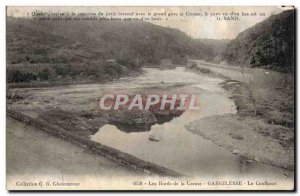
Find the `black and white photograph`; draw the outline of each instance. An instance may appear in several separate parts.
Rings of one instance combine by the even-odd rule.
[[[272,6],[6,6],[6,99],[6,190],[11,191],[86,191],[294,191],[296,174],[295,146],[296,102],[296,8],[291,5]]]

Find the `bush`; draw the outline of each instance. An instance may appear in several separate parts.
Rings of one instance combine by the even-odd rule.
[[[66,65],[57,65],[55,66],[54,67],[55,72],[57,75],[66,76],[70,73],[71,68],[70,70],[70,66]]]
[[[37,76],[31,73],[22,73],[19,71],[13,71],[9,77],[8,75],[8,79],[11,80],[8,82],[28,82],[33,80],[37,80]]]
[[[38,73],[38,77],[42,80],[48,80],[50,75],[50,73],[49,69],[45,69],[39,72]]]

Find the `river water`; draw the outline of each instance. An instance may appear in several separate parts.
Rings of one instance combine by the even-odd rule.
[[[115,125],[107,124],[100,128],[98,132],[91,136],[91,140],[98,142],[135,156],[141,159],[179,172],[189,176],[201,176],[206,178],[221,179],[233,177],[238,178],[256,178],[268,179],[283,178],[285,170],[279,168],[256,162],[248,163],[242,157],[233,154],[226,149],[217,145],[212,142],[190,132],[185,127],[186,124],[198,119],[209,116],[236,113],[236,107],[232,99],[229,98],[229,94],[219,85],[223,80],[191,72],[182,67],[178,67],[171,70],[161,70],[154,68],[145,68],[143,75],[133,78],[122,78],[117,82],[105,85],[105,89],[110,89],[123,88],[132,91],[132,89],[144,89],[151,88],[153,93],[157,89],[168,89],[173,92],[180,94],[188,92],[198,96],[200,104],[199,110],[193,111],[186,110],[182,115],[160,125],[157,124],[152,126],[150,131],[146,132],[131,132],[129,133],[119,130]],[[149,135],[159,138],[159,141],[149,141]]]

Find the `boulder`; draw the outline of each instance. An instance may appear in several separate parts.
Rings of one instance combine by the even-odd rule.
[[[154,141],[157,142],[161,140],[161,139],[158,135],[150,134],[148,138],[150,141]]]

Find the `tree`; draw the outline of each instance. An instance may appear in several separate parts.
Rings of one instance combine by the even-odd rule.
[[[250,67],[250,59],[247,58],[247,57],[251,52],[250,48],[252,48],[247,45],[247,38],[245,33],[241,33],[237,38],[237,46],[234,51],[232,56],[234,61],[232,62],[237,62],[238,65],[241,69],[242,79],[248,91],[250,100],[252,104],[253,108],[253,115],[255,116],[257,115],[257,111],[256,100],[254,96],[253,89],[252,89],[250,84],[251,80],[246,77],[245,69],[246,67]]]

